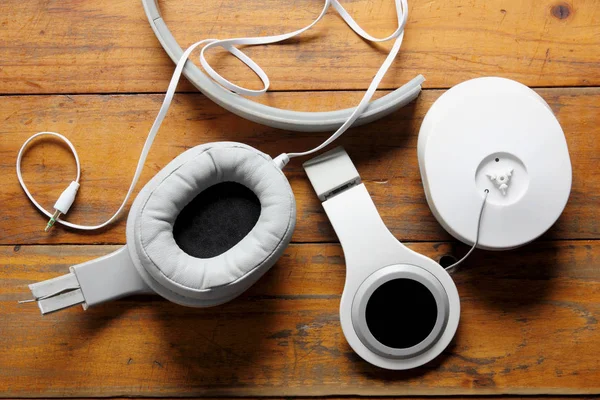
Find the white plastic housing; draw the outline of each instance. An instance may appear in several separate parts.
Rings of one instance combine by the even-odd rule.
[[[340,321],[345,337],[354,351],[367,361],[382,368],[399,370],[413,368],[423,365],[439,355],[450,344],[458,326],[460,315],[460,302],[457,289],[449,274],[437,263],[431,259],[407,248],[394,237],[384,224],[363,183],[339,194],[323,203],[324,208],[342,245],[346,264],[346,279],[340,305]],[[432,282],[438,281],[445,293],[445,311],[439,310],[444,320],[437,337],[433,338],[426,349],[406,349],[411,353],[403,356],[391,349],[381,346],[387,354],[378,353],[361,340],[356,329],[357,321],[353,321],[353,308],[355,303],[361,301],[360,289],[370,276],[380,271],[393,275],[399,267],[407,267],[424,278]],[[394,317],[394,311],[400,307],[414,307],[416,304],[389,304],[390,319]]]
[[[467,244],[474,244],[479,213],[485,189],[489,191],[480,229],[479,248],[497,250],[511,249],[525,244],[537,238],[552,226],[564,209],[570,193],[572,170],[566,140],[560,125],[548,105],[536,92],[518,82],[501,78],[490,77],[469,80],[450,89],[435,102],[425,117],[419,133],[418,154],[421,175],[428,203],[437,220],[451,235]]]
[[[347,272],[345,284],[340,305],[340,319],[343,332],[352,349],[365,360],[382,368],[398,370],[414,368],[424,364],[436,357],[448,346],[456,331],[460,316],[460,302],[456,286],[447,272],[436,262],[407,248],[398,241],[386,227],[356,169],[343,148],[339,147],[304,163],[304,168],[315,190],[323,201],[323,206],[343,248]],[[377,339],[368,322],[368,304],[377,290],[385,284],[394,280],[408,280],[418,282],[429,292],[435,303],[433,323],[423,336],[409,345],[391,347]],[[403,317],[405,311],[419,309],[419,299],[413,298],[406,302],[397,298],[377,306],[385,320],[393,320],[404,330],[416,329],[413,321]],[[386,330],[386,331],[397,337],[395,331]]]

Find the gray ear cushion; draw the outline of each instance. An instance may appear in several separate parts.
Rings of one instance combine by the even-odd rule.
[[[139,273],[149,286],[159,294],[172,301],[183,305],[200,307],[221,304],[239,295],[260,278],[277,260],[290,241],[295,225],[296,208],[293,193],[286,177],[269,156],[247,145],[230,142],[220,142],[198,146],[187,151],[176,158],[155,176],[142,190],[135,200],[127,222],[127,242],[131,257]],[[196,258],[184,252],[176,243],[173,234],[173,226],[177,217],[184,207],[202,191],[220,182],[235,182],[243,185],[254,192],[261,204],[261,212],[257,223],[243,239],[224,253],[211,258]]]

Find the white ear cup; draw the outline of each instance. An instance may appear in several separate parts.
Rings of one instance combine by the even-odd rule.
[[[460,316],[460,300],[456,286],[449,274],[435,261],[404,246],[389,231],[380,216],[365,186],[361,183],[337,194],[323,202],[324,209],[333,226],[342,246],[346,263],[346,279],[340,305],[340,322],[346,339],[355,352],[370,363],[383,368],[398,370],[414,368],[423,365],[439,355],[450,343],[457,329]],[[409,283],[421,287],[420,291],[409,290],[411,285],[393,285],[398,282]],[[388,283],[392,283],[392,288],[384,291],[383,297],[375,294]],[[385,336],[396,336],[386,341]],[[369,311],[369,304],[376,312]],[[324,163],[327,168],[332,164]]]
[[[255,282],[275,263],[289,243],[295,226],[296,209],[294,196],[286,177],[269,156],[247,145],[230,142],[219,142],[194,147],[177,157],[147,183],[138,195],[132,207],[127,223],[127,241],[130,254],[136,268],[146,283],[160,295],[178,304],[199,307],[218,305],[238,296]],[[236,182],[250,189],[259,198],[261,210],[258,221],[248,234],[230,249],[212,258],[196,258],[183,251],[174,240],[173,227],[176,219],[185,206],[204,190],[221,182]]]
[[[460,302],[457,288],[448,273],[435,261],[402,245],[387,228],[348,154],[339,147],[304,163],[304,167],[313,187],[323,202],[323,207],[342,246],[346,263],[346,279],[340,305],[340,321],[344,335],[352,349],[367,362],[382,368],[397,370],[414,368],[423,365],[439,355],[449,344],[457,329],[460,316]]]
[[[417,148],[420,171],[428,204],[438,222],[454,237],[467,244],[478,242],[477,247],[490,250],[507,250],[527,244],[542,235],[556,222],[566,205],[570,194],[572,179],[572,168],[566,139],[559,122],[546,102],[533,90],[518,82],[499,77],[484,77],[465,81],[451,88],[437,99],[427,113],[420,128]],[[479,209],[485,195],[486,204],[479,236],[478,229]]]

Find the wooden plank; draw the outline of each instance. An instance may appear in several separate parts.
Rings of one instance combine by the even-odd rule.
[[[463,269],[454,274],[462,301],[461,325],[453,343],[439,358],[424,367],[410,371],[383,371],[360,360],[348,346],[339,327],[338,308],[345,275],[342,251],[337,244],[291,245],[277,265],[245,294],[227,305],[205,309],[194,309],[178,306],[151,296],[125,299],[85,311],[75,308],[42,317],[33,304],[17,304],[17,300],[28,298],[26,284],[64,274],[68,266],[111,252],[116,246],[0,246],[0,319],[0,397],[147,396],[264,396],[387,395],[396,396],[514,394],[600,394],[600,336],[597,331],[600,314],[600,241],[542,241],[510,253],[476,252]],[[408,246],[433,258],[455,251],[449,243],[421,243]]]
[[[530,86],[600,86],[600,58],[599,3],[594,0],[567,1],[545,0],[455,0],[440,2],[409,0],[410,11],[405,40],[400,55],[383,83],[381,88],[396,88],[420,72],[427,77],[426,87],[446,88],[466,79],[486,75],[499,75],[519,80]],[[146,19],[140,1],[77,1],[5,0],[0,3],[0,93],[73,93],[162,92],[166,87],[174,67],[155,38]],[[365,89],[392,44],[370,45],[359,38],[331,11],[310,33],[283,45],[251,48],[247,51],[271,77],[273,90],[294,90]],[[289,2],[278,0],[243,2],[234,0],[170,1],[159,1],[164,17],[177,39],[185,46],[203,38],[277,34],[294,30],[306,25],[319,14],[323,1]],[[368,32],[383,37],[392,32],[396,25],[393,0],[344,1],[344,6]],[[223,74],[241,84],[258,87],[258,79],[235,60],[216,51],[212,56],[215,65]],[[187,83],[182,89],[193,90]]]
[[[529,396],[468,396],[464,397],[456,396],[453,397],[454,400],[498,400],[502,399],[513,400],[594,400],[598,398],[595,396]],[[403,397],[385,397],[390,400],[437,400],[448,399],[448,397],[437,396],[407,397],[401,396]],[[238,400],[240,397],[185,397],[186,399],[193,400],[215,400],[219,399],[224,400]],[[353,397],[346,396],[342,397],[327,397],[332,400],[362,400],[364,397]],[[181,399],[181,397],[161,397],[161,399],[170,400]],[[139,400],[153,400],[156,398],[146,397],[135,397]],[[263,397],[244,397],[245,399],[254,400],[263,399]],[[272,397],[271,400],[286,400],[289,398],[281,397]],[[119,398],[113,397],[110,399],[119,400],[124,400],[130,398]],[[87,398],[72,398],[74,400],[85,399]]]
[[[160,95],[104,96],[4,96],[0,115],[0,135],[0,195],[2,232],[0,244],[45,243],[124,243],[125,216],[112,228],[98,233],[84,234],[59,228],[47,235],[43,231],[46,219],[31,206],[18,185],[14,166],[19,147],[32,133],[42,130],[56,130],[68,136],[78,149],[83,167],[82,186],[77,200],[68,217],[72,222],[94,224],[104,221],[117,209],[127,189],[145,137],[162,99]],[[416,102],[382,121],[351,130],[337,142],[345,146],[353,158],[387,225],[398,238],[405,241],[448,240],[448,236],[435,220],[426,204],[418,170],[416,143],[421,120],[441,91],[425,91]],[[573,166],[573,183],[571,197],[563,215],[545,237],[551,239],[599,239],[598,211],[600,182],[596,174],[600,149],[598,137],[600,122],[600,89],[543,89],[538,91],[551,105],[565,131]],[[234,140],[250,144],[273,156],[282,152],[308,149],[320,143],[329,134],[310,134],[290,133],[247,122],[225,111],[200,95],[179,95],[170,111],[151,151],[138,188],[173,158],[189,147],[211,141]],[[49,209],[74,176],[75,171],[72,159],[66,150],[50,141],[42,141],[25,155],[23,169],[25,179],[39,201]],[[329,242],[337,240],[298,161],[293,161],[286,170],[297,199],[298,222],[293,240],[297,242]],[[361,94],[357,92],[272,93],[264,100],[271,104],[308,110],[328,109],[357,102]]]

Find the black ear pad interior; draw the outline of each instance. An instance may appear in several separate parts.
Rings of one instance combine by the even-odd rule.
[[[255,226],[261,214],[261,204],[255,193],[246,187],[236,182],[221,182],[204,190],[199,194],[180,212],[175,221],[173,232],[176,244],[186,253],[197,258],[209,258],[217,256],[225,252],[241,241]]]
[[[181,154],[156,175],[142,190],[134,202],[127,223],[127,241],[130,254],[136,268],[146,283],[159,294],[175,303],[199,307],[220,304],[241,294],[274,264],[290,241],[295,225],[295,200],[286,177],[269,156],[247,145],[230,142],[220,142],[198,146]]]

